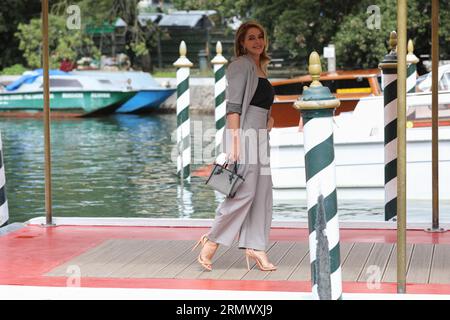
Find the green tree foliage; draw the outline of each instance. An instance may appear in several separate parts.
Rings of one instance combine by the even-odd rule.
[[[72,5],[76,5],[80,8],[82,20],[81,21],[83,25],[91,24],[102,25],[105,21],[110,22],[114,22],[116,17],[113,17],[113,8],[114,0],[94,0],[96,1],[88,0],[58,0],[53,2],[51,9],[51,13],[59,16],[63,16],[67,14],[67,8]]]
[[[221,23],[225,19],[235,16],[239,17],[244,16],[251,6],[252,1],[246,0],[236,0],[232,1],[228,0],[172,0],[173,4],[176,9],[181,10],[216,10],[221,18]]]
[[[373,13],[362,12],[347,16],[339,26],[337,31],[333,38],[333,42],[336,46],[337,63],[343,68],[360,67],[376,67],[388,51],[388,40],[389,34],[392,30],[396,30],[396,0],[378,0],[376,5],[380,7],[381,19],[380,28],[369,28],[367,22],[371,23],[370,17]],[[408,0],[408,37],[413,40],[415,47],[415,53],[418,57],[422,54],[429,54],[431,49],[431,1]],[[450,39],[450,23],[449,0],[440,1],[441,8],[440,39],[442,57],[450,53],[448,43]],[[369,0],[364,6],[368,7]]]
[[[336,45],[337,64],[341,67],[348,68],[376,67],[388,50],[387,43],[390,31],[396,30],[396,18],[397,0],[257,0],[225,0],[221,1],[189,0],[175,0],[174,4],[177,9],[216,9],[226,18],[233,16],[239,17],[243,20],[254,19],[260,22],[267,29],[272,50],[287,49],[297,65],[306,65],[308,57],[311,51],[316,50],[321,54],[324,47],[331,43]],[[431,1],[415,0],[408,0],[408,36],[414,40],[416,55],[429,54],[431,50]],[[450,57],[450,0],[440,0],[440,32],[441,58]],[[367,27],[367,21],[373,13],[366,10],[372,5],[380,7],[381,19],[380,29]]]
[[[23,0],[19,1],[15,0],[2,0],[0,7],[0,69],[16,64],[23,64],[25,62],[19,49],[19,40],[14,35],[17,31],[18,23],[28,22],[31,18],[39,16],[41,9],[41,5],[40,1],[32,0]]]
[[[151,51],[156,48],[158,36],[160,36],[161,32],[157,25],[148,20],[146,25],[141,25],[138,20],[138,0],[99,0],[95,1],[89,0],[80,0],[76,1],[70,0],[60,0],[59,6],[55,6],[55,10],[60,10],[66,7],[70,4],[75,3],[80,6],[81,11],[83,15],[84,24],[101,25],[106,22],[109,23],[114,23],[119,17],[124,20],[127,25],[125,32],[126,34],[125,38],[127,54],[133,66],[137,57],[145,57],[149,59]]]
[[[50,14],[49,17],[49,39],[50,61],[51,68],[57,68],[60,62],[63,58],[67,58],[71,60],[75,60],[80,56],[87,55],[99,58],[99,52],[90,38],[81,30],[69,30],[66,26],[66,18]],[[23,55],[26,60],[28,65],[33,68],[37,68],[41,66],[41,45],[42,41],[41,22],[41,18],[33,18],[28,24],[23,23],[19,24],[16,35],[20,42],[18,47],[23,51]]]
[[[298,65],[305,65],[310,52],[315,49],[322,54],[323,47],[331,43],[336,44],[337,65],[346,68],[376,67],[387,51],[387,42],[390,30],[396,30],[396,0],[240,0],[173,0],[174,7],[181,10],[217,10],[223,22],[235,15],[243,20],[256,19],[264,25],[268,32],[272,50],[282,49],[287,50]],[[149,56],[149,52],[155,48],[160,29],[151,23],[142,27],[137,21],[137,0],[54,0],[51,8],[53,23],[58,23],[58,27],[50,26],[56,40],[52,40],[54,58],[65,54],[71,57],[81,53],[91,45],[85,37],[73,30],[67,30],[62,18],[67,17],[66,8],[74,4],[81,6],[82,28],[89,24],[101,25],[105,22],[113,23],[119,16],[128,24],[126,40],[127,53],[133,61],[136,57]],[[13,64],[24,62],[20,54],[19,47],[24,51],[24,57],[31,62],[30,66],[39,66],[39,52],[40,26],[37,20],[40,15],[40,2],[33,0],[3,0],[0,9],[0,69]],[[416,56],[431,53],[431,1],[408,0],[408,36],[414,40]],[[450,58],[450,0],[440,0],[440,30],[441,58]],[[367,21],[372,13],[366,10],[371,5],[379,6],[381,14],[381,28],[367,28]],[[20,34],[20,38],[15,38],[13,34]],[[30,18],[37,18],[32,23]],[[24,26],[29,22],[30,28]],[[19,25],[22,29],[17,33]]]
[[[337,1],[325,0],[321,1],[311,0],[294,0],[289,3],[278,16],[275,24],[273,27],[273,34],[277,47],[282,47],[288,49],[292,56],[300,62],[306,60],[312,50],[316,50],[320,53],[323,47],[328,45],[336,30],[336,27],[340,25],[346,16],[350,15],[362,9],[360,5],[360,1],[350,0]],[[258,16],[263,16],[262,10]]]
[[[20,64],[15,64],[0,71],[0,74],[3,75],[19,75],[28,70],[22,65]]]
[[[336,26],[342,22],[345,16],[362,9],[359,0],[343,0],[339,1],[331,0],[260,0],[258,1],[246,0],[235,1],[231,0],[224,0],[222,6],[217,7],[220,12],[227,18],[231,15],[235,15],[244,20],[254,19],[261,23],[267,30],[272,49],[278,49],[280,48],[288,50],[293,58],[303,62],[312,50],[320,50],[327,45],[330,40],[336,32]],[[212,8],[204,4],[207,1],[193,0],[178,0],[173,2],[177,8],[188,9],[203,9]],[[228,7],[234,5],[234,10],[219,9]]]
[[[153,48],[155,48],[157,40],[157,36],[160,31],[156,24],[154,24],[150,21],[148,21],[146,26],[142,26],[137,19],[138,13],[138,0],[113,0],[112,15],[114,17],[121,17],[127,24],[126,36],[125,38],[128,56],[133,64],[135,57],[145,56],[149,57],[149,54]]]
[[[56,67],[61,59],[65,57],[75,60],[84,55],[99,57],[100,53],[89,36],[84,31],[87,26],[98,26],[106,23],[113,24],[120,17],[127,23],[125,40],[127,52],[132,64],[137,57],[148,56],[150,52],[156,45],[159,28],[149,21],[146,26],[141,25],[137,20],[138,10],[137,6],[138,0],[59,0],[53,2],[50,10],[49,31],[51,58],[52,67]],[[40,67],[40,46],[41,40],[40,18],[34,18],[27,23],[19,23],[18,30],[15,34],[19,41],[18,47],[23,51],[23,55],[30,67]],[[73,4],[79,6],[81,15],[81,30],[70,30],[66,26],[66,19],[70,16],[66,9]],[[40,12],[39,5],[38,17]]]

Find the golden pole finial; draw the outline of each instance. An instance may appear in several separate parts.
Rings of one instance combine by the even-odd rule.
[[[407,58],[407,63],[412,64],[416,64],[420,61],[418,57],[414,55],[414,47],[412,39],[409,39],[407,47],[408,51]]]
[[[390,35],[389,44],[392,51],[396,51],[397,43],[397,35],[396,31],[391,31]]]
[[[309,67],[308,69],[313,81],[311,85],[313,87],[318,86],[322,86],[320,82],[319,83],[320,75],[322,71],[321,63],[319,54],[315,51],[314,51],[310,54],[309,61]]]
[[[180,57],[185,57],[187,53],[187,49],[185,41],[181,41],[179,49]]]
[[[219,40],[216,45],[216,55],[211,62],[212,64],[216,65],[222,65],[227,63],[228,61],[223,57],[222,52],[223,51],[221,42]]]
[[[174,66],[178,68],[187,67],[192,67],[193,65],[186,56],[187,52],[187,47],[185,41],[181,41],[179,48],[179,52],[180,56],[177,61],[173,63]]]
[[[218,41],[216,45],[216,52],[218,55],[222,55],[222,45],[220,41]]]
[[[413,54],[414,50],[414,45],[412,39],[409,39],[408,44],[408,54]]]

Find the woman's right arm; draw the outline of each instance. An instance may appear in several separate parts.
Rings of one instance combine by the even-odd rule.
[[[231,148],[228,155],[230,161],[235,161],[239,160],[240,142],[240,116],[242,112],[242,106],[246,84],[247,76],[245,65],[238,61],[235,61],[230,64],[227,69],[227,80],[228,84],[227,91],[227,99],[226,110],[227,118],[226,120],[231,140]]]
[[[230,152],[228,156],[231,162],[238,161],[240,157],[240,139],[239,135],[240,123],[240,114],[238,113],[233,113],[235,112],[227,114],[227,118],[228,128],[230,130],[231,138],[231,148]]]

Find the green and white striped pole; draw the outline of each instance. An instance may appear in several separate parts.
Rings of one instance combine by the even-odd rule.
[[[190,180],[191,149],[190,136],[190,123],[189,112],[190,98],[189,81],[190,69],[193,65],[186,56],[187,50],[185,42],[181,41],[179,49],[180,57],[173,65],[178,68],[176,78],[177,76],[177,142],[179,153],[177,159],[177,174],[182,180],[185,179]]]
[[[313,80],[311,86],[303,91],[302,99],[294,103],[295,107],[301,111],[303,122],[307,199],[309,232],[309,244],[312,275],[312,290],[314,298],[323,300],[328,299],[336,300],[342,298],[342,281],[340,261],[339,227],[337,209],[337,199],[335,171],[333,132],[333,118],[334,110],[340,105],[340,101],[333,96],[328,88],[323,86],[319,81],[321,69],[320,59],[317,52],[313,52],[309,59],[309,71]]]
[[[408,64],[407,71],[407,83],[406,87],[407,93],[414,93],[416,88],[417,74],[417,64],[419,61],[418,57],[414,55],[413,50],[414,52],[414,47],[413,42],[411,39],[408,41],[408,45],[407,64]]]
[[[385,197],[385,220],[387,221],[393,218],[397,215],[397,153],[397,77],[397,55],[396,51],[397,43],[397,35],[395,31],[391,31],[389,43],[391,48],[391,52],[385,56],[383,61],[378,65],[382,69],[383,77],[384,99],[384,175]]]
[[[225,95],[226,87],[225,66],[228,62],[222,54],[222,46],[219,40],[216,45],[216,55],[211,62],[214,66],[215,82],[215,121],[216,125],[215,148],[215,155],[217,156],[220,152],[220,147],[222,140],[223,132],[225,127],[226,113],[226,108]]]
[[[9,214],[8,203],[6,195],[6,186],[5,171],[3,159],[3,153],[2,144],[1,133],[0,135],[0,227],[1,227],[7,223],[9,219]]]

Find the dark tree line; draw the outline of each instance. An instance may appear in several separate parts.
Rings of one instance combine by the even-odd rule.
[[[256,19],[268,29],[271,50],[286,50],[296,64],[302,66],[306,64],[307,58],[312,50],[322,53],[324,47],[331,43],[336,45],[337,66],[343,68],[361,68],[376,67],[388,49],[388,37],[390,32],[396,28],[396,0],[252,0],[172,0],[177,9],[188,9],[217,10],[219,14],[219,23],[224,23],[235,15],[243,20]],[[137,0],[51,0],[51,11],[53,15],[63,16],[68,5],[76,4],[80,6],[83,17],[82,24],[112,22],[119,16],[128,24],[126,40],[127,52],[133,62],[139,57],[150,57],[150,52],[155,49],[158,30],[157,26],[150,24],[144,27],[137,22]],[[40,1],[32,0],[3,0],[0,10],[0,70],[16,63],[25,63],[24,50],[19,48],[19,39],[16,34],[19,24],[28,24],[32,18],[40,19]],[[408,35],[414,42],[416,56],[431,54],[431,0],[408,0]],[[440,0],[440,47],[441,59],[450,59],[450,0]],[[379,26],[369,27],[370,23],[374,24],[374,12],[368,11],[369,7],[375,5],[379,10]]]

